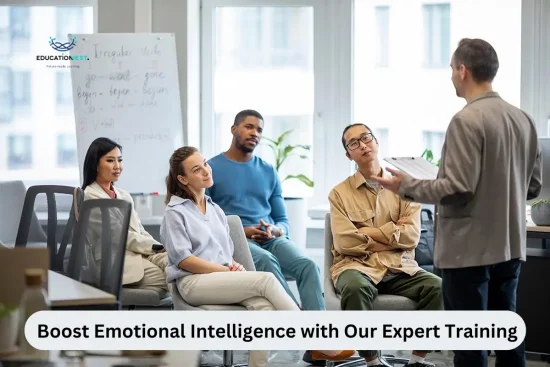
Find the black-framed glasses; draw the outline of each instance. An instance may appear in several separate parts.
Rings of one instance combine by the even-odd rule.
[[[363,135],[358,139],[353,139],[346,145],[349,150],[353,150],[358,149],[360,145],[360,141],[364,143],[365,144],[367,144],[374,140],[374,136],[372,133],[368,133]]]

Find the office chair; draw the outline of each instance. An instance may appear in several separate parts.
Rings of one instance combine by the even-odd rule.
[[[340,295],[337,294],[333,282],[331,278],[330,269],[333,263],[333,256],[332,252],[333,242],[333,237],[331,229],[330,215],[328,212],[325,217],[325,247],[324,274],[324,290],[325,302],[327,310],[332,310],[341,311]],[[416,303],[406,297],[391,295],[378,295],[374,302],[374,309],[388,311],[398,310],[409,311],[416,310]],[[401,358],[389,355],[383,355],[379,350],[378,355],[379,359],[384,361],[391,365],[395,363],[400,364],[408,364],[409,358]],[[342,367],[357,366],[358,360],[342,363],[336,362],[336,364],[332,363],[327,363],[327,367],[331,367],[335,366]],[[363,358],[361,358],[363,363],[365,363]]]

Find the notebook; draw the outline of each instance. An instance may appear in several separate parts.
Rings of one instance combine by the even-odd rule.
[[[387,157],[389,158],[384,158],[384,160],[403,172],[412,177],[416,179],[424,179],[431,180],[436,179],[438,174],[439,168],[434,164],[429,162],[421,157]]]

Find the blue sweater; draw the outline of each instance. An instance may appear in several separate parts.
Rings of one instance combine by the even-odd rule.
[[[214,184],[211,188],[206,190],[206,194],[228,215],[239,215],[244,227],[258,225],[261,218],[267,223],[274,224],[284,230],[288,235],[289,227],[281,186],[277,173],[274,167],[257,156],[246,162],[239,162],[231,160],[222,153],[207,161],[212,168]]]

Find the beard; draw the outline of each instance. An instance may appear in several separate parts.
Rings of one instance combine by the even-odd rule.
[[[251,148],[247,146],[240,141],[240,139],[238,139],[237,142],[237,148],[244,153],[251,153],[253,152],[255,147]]]

